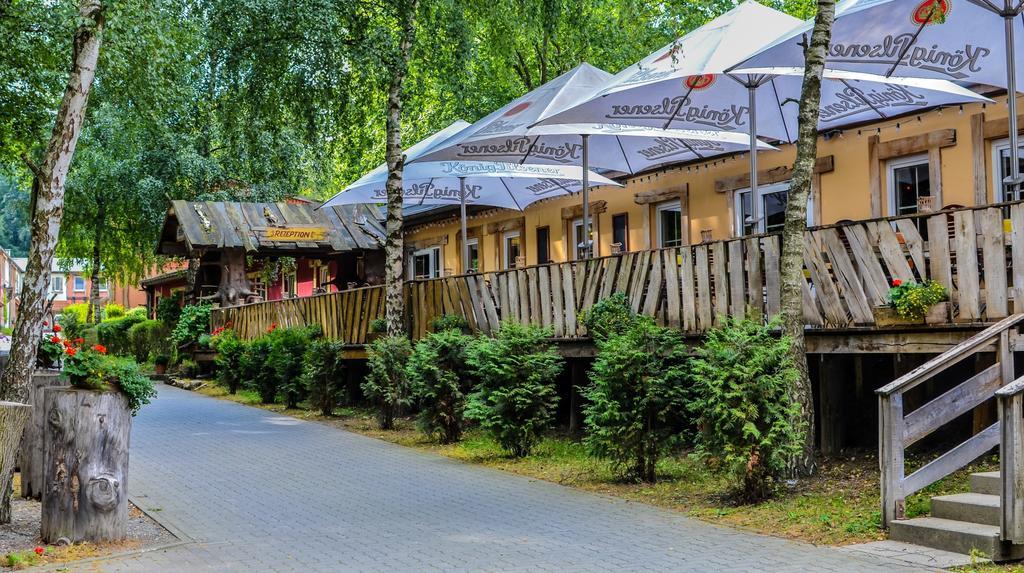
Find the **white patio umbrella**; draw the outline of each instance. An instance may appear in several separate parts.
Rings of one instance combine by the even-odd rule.
[[[741,134],[702,129],[697,130],[655,129],[604,122],[530,126],[588,99],[605,87],[612,75],[585,63],[505,105],[411,162],[443,159],[486,160],[564,165],[580,165],[586,170],[596,167],[623,173],[635,173],[665,164],[703,158],[748,148],[747,138]],[[589,179],[583,178],[583,217],[589,232]],[[588,231],[583,247],[589,250],[591,242]],[[775,149],[762,143],[761,149]]]
[[[1024,38],[1015,34],[1015,19],[1018,24],[1024,3],[1019,0],[847,0],[838,4],[826,64],[826,68],[895,76],[945,79],[1004,87],[1008,92],[1011,175],[1005,183],[1020,183],[1018,158],[1016,84],[1017,74],[1024,73],[1024,62],[1017,62],[1015,52],[1024,50]],[[736,67],[739,73],[771,72],[776,67],[804,66],[803,43],[813,27],[813,22],[807,22],[784,35]]]
[[[549,165],[472,161],[438,161],[405,165],[402,181],[405,205],[460,205],[463,245],[463,269],[468,268],[466,205],[481,205],[521,210],[532,203],[550,197],[580,192],[582,181],[588,178],[602,185],[621,185],[597,173],[585,173],[580,166]],[[387,170],[375,169],[327,201],[323,206],[344,204],[382,203],[387,201],[386,181]]]
[[[749,57],[755,50],[802,24],[799,20],[752,1],[747,1],[617,74],[603,90],[585,102],[541,120],[539,125],[603,121],[659,128],[694,129],[715,129],[745,133],[750,146],[750,173],[752,197],[757,197],[757,154],[754,148],[760,136],[782,141],[792,141],[796,134],[798,104],[802,82],[802,61],[798,67],[725,75],[725,71]],[[822,111],[819,128],[825,130],[856,123],[892,117],[925,107],[986,99],[949,81],[897,78],[828,71],[822,90]],[[760,220],[758,201],[752,201],[753,219]]]

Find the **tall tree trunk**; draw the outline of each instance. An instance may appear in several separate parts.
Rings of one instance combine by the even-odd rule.
[[[102,310],[100,302],[100,278],[101,248],[105,223],[105,202],[99,199],[97,208],[96,225],[94,232],[94,240],[91,265],[89,311],[88,317],[91,317],[94,323],[99,324],[102,320]]]
[[[38,167],[25,158],[34,174],[33,186],[31,242],[24,276],[18,315],[16,319],[8,363],[0,377],[0,399],[23,403],[27,401],[30,380],[42,332],[42,325],[48,306],[47,295],[53,258],[62,219],[66,177],[84,121],[88,97],[95,75],[104,24],[103,6],[100,0],[80,0],[78,25],[73,40],[73,55],[68,82],[42,163]],[[24,426],[22,422],[15,435],[0,444],[0,449],[14,448],[9,452],[0,450],[0,487],[6,488],[0,504],[0,523],[10,523],[10,479],[14,464],[1,462],[12,460]]]
[[[404,158],[401,140],[401,104],[402,88],[408,69],[408,64],[415,28],[418,0],[409,0],[398,3],[397,13],[401,26],[401,34],[397,53],[392,64],[392,75],[388,93],[386,128],[386,158],[388,169],[388,176],[386,181],[387,207],[385,254],[385,316],[388,335],[398,335],[404,331],[404,321],[403,254],[404,248],[402,207],[404,198],[402,175],[404,166]]]
[[[200,255],[189,257],[187,262],[186,277],[186,288],[183,302],[188,305],[195,304],[198,298],[198,287],[197,282],[201,261]]]
[[[799,373],[793,392],[794,399],[800,404],[800,421],[805,431],[802,453],[790,464],[794,475],[809,475],[815,471],[814,440],[815,436],[813,395],[809,378],[804,332],[805,324],[803,313],[803,291],[805,279],[803,272],[803,255],[807,208],[817,151],[817,126],[819,114],[822,78],[835,10],[835,0],[817,0],[818,9],[809,45],[805,47],[805,68],[798,119],[797,151],[786,212],[782,239],[781,274],[781,310],[784,332],[792,341],[790,352]]]

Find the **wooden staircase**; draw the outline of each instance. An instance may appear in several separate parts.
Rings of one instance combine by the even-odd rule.
[[[880,439],[879,444],[883,524],[889,528],[891,539],[964,554],[977,551],[996,561],[1024,559],[1024,377],[1014,377],[1013,346],[1017,339],[1016,331],[1024,321],[1022,313],[1006,318],[878,390]],[[992,398],[997,401],[998,421],[942,454],[910,474],[905,476],[905,449]],[[904,514],[906,497],[962,468],[995,447],[999,448],[1001,471],[971,474],[969,492],[932,497],[932,516],[906,520]],[[938,397],[911,411],[904,412],[904,394],[973,354],[994,351],[996,359],[994,363]]]

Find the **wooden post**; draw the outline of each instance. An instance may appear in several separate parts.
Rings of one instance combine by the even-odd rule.
[[[905,496],[903,492],[904,472],[904,428],[902,394],[898,392],[891,394],[879,394],[879,420],[880,428],[879,459],[881,474],[881,489],[883,526],[888,527],[892,521],[905,518]]]
[[[1017,543],[1024,541],[1024,441],[1021,434],[1024,429],[1022,425],[1022,395],[1019,391],[1009,395],[997,394],[998,399],[1001,437],[1000,448],[1001,494],[1001,539]]]
[[[118,392],[102,392],[66,387],[44,389],[44,408],[47,413],[45,427],[44,482],[47,486],[42,501],[41,535],[44,543],[54,543],[63,538],[71,542],[89,541],[94,542],[123,540],[127,535],[128,503],[127,486],[130,432],[132,419],[126,398]]]
[[[843,387],[846,379],[843,373],[849,371],[845,366],[845,359],[840,355],[821,355],[820,359],[818,377],[821,424],[820,433],[820,445],[822,454],[828,456],[838,454],[841,450],[843,438]]]
[[[21,497],[28,498],[41,499],[43,488],[43,457],[44,443],[43,439],[45,414],[43,399],[43,388],[62,385],[58,371],[53,370],[35,369],[29,388],[28,402],[32,407],[31,415],[25,427],[21,442],[18,460],[21,482]]]

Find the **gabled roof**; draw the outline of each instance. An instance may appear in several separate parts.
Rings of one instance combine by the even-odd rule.
[[[289,203],[189,202],[173,201],[166,215],[156,254],[173,255],[184,255],[196,250],[217,250],[231,248],[241,248],[250,253],[279,255],[326,254],[353,251],[382,249],[385,232],[376,210],[371,207],[360,205],[342,205],[316,209],[314,203]],[[326,231],[321,238],[312,238],[308,241],[294,240],[270,240],[267,235],[274,229],[313,229]]]

